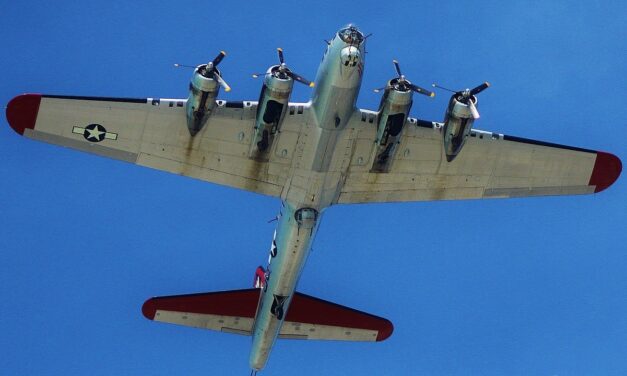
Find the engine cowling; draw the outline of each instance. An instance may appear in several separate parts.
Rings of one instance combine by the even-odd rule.
[[[387,84],[379,108],[377,126],[378,124],[377,132],[375,156],[371,170],[373,172],[388,172],[397,148],[409,112],[413,102],[413,92],[433,97],[434,93],[418,86],[410,82],[402,73],[399,64],[397,60],[393,60],[394,67],[398,76],[390,80]],[[383,88],[374,90],[378,93]]]
[[[294,80],[288,75],[281,74],[279,64],[269,68],[264,78],[264,82],[259,99],[254,130],[254,138],[251,147],[251,155],[258,156],[267,152],[270,148],[274,139],[274,135],[279,131],[287,109],[290,97],[294,84]]]
[[[219,83],[213,78],[207,74],[207,64],[198,66],[195,70],[190,83],[188,100],[186,104],[187,122],[190,133],[193,136],[201,130],[209,118],[216,104],[216,100],[220,87]]]
[[[376,153],[372,168],[372,172],[384,172],[389,170],[390,164],[396,151],[404,126],[413,102],[413,91],[407,89],[403,90],[397,89],[393,79],[389,83],[380,102],[378,119],[376,143]]]
[[[461,102],[458,94],[454,94],[450,99],[445,116],[443,131],[443,141],[445,154],[448,162],[452,162],[460,152],[470,134],[475,118],[472,113],[471,104],[466,104]],[[473,95],[467,99],[472,102],[475,107],[477,103],[477,97]]]

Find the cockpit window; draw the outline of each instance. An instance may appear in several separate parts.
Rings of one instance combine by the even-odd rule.
[[[343,41],[352,45],[359,45],[363,42],[364,38],[363,34],[358,30],[354,27],[346,27],[348,28],[341,29],[338,33],[338,35]]]

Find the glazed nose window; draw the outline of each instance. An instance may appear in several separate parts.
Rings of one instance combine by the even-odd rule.
[[[360,45],[363,41],[364,38],[362,33],[354,27],[350,27],[342,29],[338,32],[339,37],[346,43],[353,45]]]

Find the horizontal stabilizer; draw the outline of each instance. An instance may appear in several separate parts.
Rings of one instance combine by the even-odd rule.
[[[152,298],[143,303],[142,312],[145,317],[151,320],[199,328],[246,335],[251,335],[259,299],[260,288],[239,290],[159,297]]]
[[[334,340],[359,341],[381,341],[386,339],[393,333],[393,324],[386,319],[297,292],[291,303],[284,323],[279,334],[279,338]]]
[[[238,290],[151,298],[144,303],[142,310],[145,317],[151,320],[193,327],[251,336],[259,300],[260,289]],[[383,318],[299,293],[294,294],[278,338],[295,339],[309,339],[363,341],[381,341],[392,335],[393,327],[391,322]]]

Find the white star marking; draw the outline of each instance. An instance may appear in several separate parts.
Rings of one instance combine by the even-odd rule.
[[[86,129],[89,133],[88,139],[89,138],[93,138],[97,140],[100,140],[100,135],[101,135],[106,132],[99,131],[98,127],[94,127],[93,129]]]

